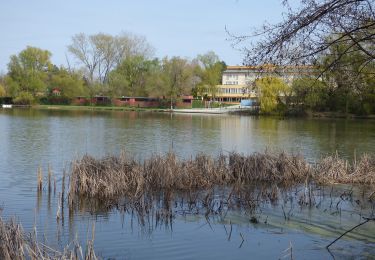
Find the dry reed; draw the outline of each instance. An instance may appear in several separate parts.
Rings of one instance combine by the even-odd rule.
[[[196,157],[185,160],[178,159],[176,154],[170,152],[164,155],[156,155],[140,163],[124,153],[119,156],[109,156],[99,159],[86,155],[72,163],[70,179],[69,200],[71,204],[75,195],[79,195],[105,200],[126,196],[136,198],[148,192],[162,190],[180,190],[185,191],[189,190],[210,188],[218,185],[251,184],[262,182],[270,184],[278,184],[289,185],[313,181],[319,183],[346,183],[375,184],[375,157],[367,155],[363,155],[359,162],[353,165],[337,156],[329,156],[322,159],[317,164],[310,164],[301,156],[289,155],[285,153],[276,154],[268,153],[255,153],[247,156],[236,153],[231,153],[226,156],[222,154],[214,158],[200,153]]]
[[[349,183],[356,184],[375,185],[375,156],[373,155],[364,154],[358,162],[351,164],[346,160],[338,157],[337,155],[333,156],[328,156],[320,160],[314,169],[314,176],[316,181],[322,183]]]
[[[57,251],[46,245],[36,240],[36,231],[32,236],[31,234],[26,236],[20,224],[19,224],[13,219],[6,223],[0,216],[0,259],[9,260],[14,260],[37,259],[48,260],[52,259],[57,260],[95,260],[99,258],[95,254],[93,247],[93,239],[88,241],[85,254],[82,253],[82,249],[78,242],[75,242],[65,247],[62,252]]]
[[[40,192],[43,188],[43,177],[42,168],[40,167],[39,166],[37,174],[38,189]]]

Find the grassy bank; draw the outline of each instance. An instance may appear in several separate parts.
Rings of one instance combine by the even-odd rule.
[[[163,112],[167,110],[165,109],[153,108],[146,108],[128,107],[108,106],[85,106],[65,105],[35,105],[31,107],[35,109],[54,110],[76,110],[97,111],[138,111],[159,112]]]
[[[241,111],[229,112],[229,114],[251,116],[266,116],[286,118],[293,118],[297,117],[302,118],[338,118],[361,119],[375,119],[375,115],[361,115],[349,114],[334,112],[322,112],[291,114],[285,114],[276,112],[272,113],[264,114],[260,113],[257,109],[251,110],[245,110],[245,109]],[[34,109],[49,110],[69,110],[96,111],[128,111],[151,112],[170,112],[170,109],[154,108],[146,108],[130,107],[108,106],[88,106],[66,105],[33,105],[32,108]],[[194,107],[201,108],[205,108],[202,106],[196,106],[192,105],[194,110]],[[23,106],[28,108],[29,106]]]

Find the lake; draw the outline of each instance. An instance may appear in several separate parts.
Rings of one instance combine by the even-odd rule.
[[[139,160],[158,154],[174,151],[180,158],[188,158],[199,153],[214,155],[235,151],[246,154],[266,151],[284,151],[295,154],[300,153],[312,164],[324,155],[337,154],[352,161],[364,153],[375,154],[375,120],[315,119],[280,119],[268,117],[258,117],[227,115],[202,115],[109,111],[68,111],[25,109],[2,109],[0,115],[0,205],[3,209],[2,215],[5,220],[15,215],[28,233],[36,224],[39,239],[57,248],[63,247],[77,236],[84,243],[91,235],[91,228],[95,225],[95,252],[104,258],[131,259],[206,259],[281,258],[289,254],[287,248],[291,247],[296,259],[333,258],[324,247],[342,232],[357,224],[374,210],[374,203],[355,203],[352,197],[344,200],[341,195],[350,190],[360,198],[362,194],[355,188],[343,185],[332,187],[319,187],[315,190],[317,203],[312,207],[301,207],[291,194],[296,194],[296,190],[280,190],[280,203],[262,202],[255,211],[250,213],[240,207],[229,210],[225,216],[205,216],[204,212],[186,210],[186,194],[174,194],[172,198],[173,217],[167,222],[157,223],[154,213],[140,217],[134,210],[117,208],[99,209],[89,204],[72,212],[65,210],[63,221],[56,222],[56,214],[63,170],[69,171],[70,162],[85,154],[100,156],[115,154],[125,151]],[[375,223],[368,223],[333,246],[331,252],[337,258],[375,257]],[[56,180],[57,191],[48,193],[46,187],[41,193],[37,192],[37,168],[42,167],[45,177],[50,166]],[[251,215],[256,216],[260,223],[250,221]],[[214,196],[219,196],[227,191],[220,191]]]

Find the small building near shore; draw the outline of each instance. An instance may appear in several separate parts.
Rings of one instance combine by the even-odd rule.
[[[54,96],[61,96],[61,90],[58,88],[53,88],[51,91],[51,95]]]

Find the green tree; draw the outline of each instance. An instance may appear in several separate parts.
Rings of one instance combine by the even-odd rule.
[[[220,61],[218,56],[213,52],[211,51],[203,55],[198,55],[197,60],[201,68],[198,74],[201,78],[200,84],[197,84],[196,90],[197,94],[200,93],[208,92],[214,100],[217,93],[217,85],[221,84],[222,76],[222,72],[226,69],[226,65],[224,62]]]
[[[51,53],[48,51],[33,47],[28,46],[25,50],[21,51],[18,55],[12,55],[9,62],[8,67],[9,72],[8,75],[9,76],[6,80],[10,87],[13,95],[17,95],[21,92],[31,93],[30,94],[35,97],[38,93],[44,93],[47,87],[46,81],[48,76],[48,72],[52,65],[50,61]]]
[[[85,93],[85,91],[84,82],[81,74],[73,72],[69,72],[69,71],[62,67],[61,68],[57,68],[53,73],[51,73],[49,81],[49,90],[51,91],[55,88],[59,89],[61,92],[61,96],[67,98],[72,98],[86,94]]]
[[[131,56],[123,60],[123,62],[113,71],[112,71],[109,77],[109,84],[111,91],[115,95],[145,96],[149,96],[149,86],[153,84],[153,79],[154,75],[157,71],[157,66],[159,66],[159,63],[157,59],[151,60],[146,59],[146,57],[142,56]]]
[[[294,99],[295,106],[299,107],[303,110],[320,111],[325,109],[327,104],[327,100],[328,96],[326,84],[322,81],[312,77],[300,77],[302,78],[297,78],[293,80],[292,85],[292,91]]]
[[[171,59],[165,58],[162,61],[162,66],[161,79],[163,83],[164,88],[162,93],[170,98],[171,108],[172,106],[173,100],[182,95],[191,94],[194,82],[193,71],[193,67],[191,63],[187,60],[179,57],[172,57]]]
[[[256,91],[257,91],[260,104],[260,109],[262,113],[270,113],[276,111],[277,107],[283,103],[282,99],[286,94],[289,89],[288,85],[280,78],[272,77],[265,77],[256,80],[255,85]]]
[[[6,96],[6,92],[4,87],[1,83],[0,86],[0,97],[2,97]]]
[[[328,91],[330,99],[328,103],[331,110],[349,113],[366,114],[373,110],[372,107],[373,101],[372,97],[374,90],[373,80],[375,73],[375,64],[374,60],[368,60],[368,57],[348,44],[344,43],[340,43],[331,46],[327,54],[322,57],[320,65],[324,70],[323,71],[324,78],[329,87]],[[352,52],[347,52],[347,48],[351,48]]]

